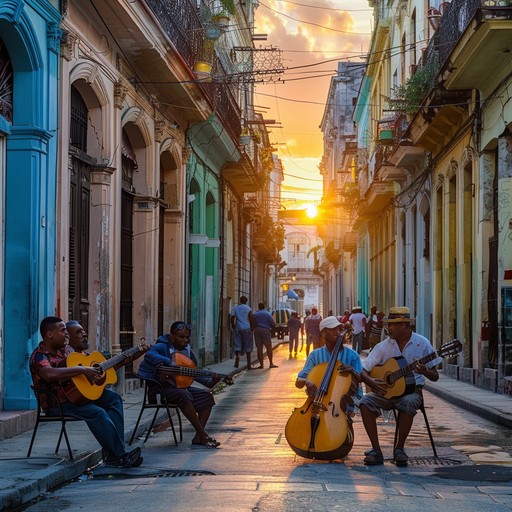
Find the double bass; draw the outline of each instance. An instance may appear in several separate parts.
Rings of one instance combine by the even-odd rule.
[[[314,382],[317,387],[317,391],[314,397],[308,397],[306,401],[301,407],[295,408],[285,427],[285,436],[292,450],[299,455],[306,458],[322,460],[333,460],[345,457],[353,447],[354,435],[351,422],[347,417],[343,405],[345,396],[349,394],[352,383],[352,375],[348,372],[344,372],[340,375],[337,370],[339,365],[338,354],[342,348],[345,337],[350,336],[350,330],[342,332],[337,339],[329,361],[315,366],[308,375],[308,379]]]

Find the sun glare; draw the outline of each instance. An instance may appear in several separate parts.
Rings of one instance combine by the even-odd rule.
[[[318,213],[317,208],[314,204],[310,204],[306,206],[306,215],[310,218],[314,218],[316,217]]]

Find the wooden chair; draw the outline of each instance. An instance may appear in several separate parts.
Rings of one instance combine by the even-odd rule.
[[[57,399],[57,396],[51,391],[37,389],[31,384],[31,389],[33,390],[37,403],[37,411],[36,422],[33,431],[27,455],[27,457],[30,457],[37,431],[40,423],[55,422],[61,422],[61,428],[55,452],[56,455],[59,450],[62,439],[64,437],[68,450],[69,456],[69,460],[73,460],[73,456],[66,428],[66,423],[74,421],[82,421],[82,420],[72,417],[64,415],[60,404]],[[45,413],[42,407],[41,395],[45,395],[58,404],[58,414],[52,415]]]
[[[175,444],[177,446],[178,442],[174,425],[171,414],[171,410],[175,410],[178,418],[180,434],[180,441],[183,440],[181,415],[179,407],[175,404],[169,403],[166,398],[163,386],[159,381],[150,379],[145,379],[137,375],[144,383],[144,396],[142,406],[130,440],[128,444],[131,445],[136,435],[139,424],[143,414],[146,409],[150,409],[155,411],[150,425],[144,440],[144,444],[147,441],[155,423],[159,410],[163,408],[166,410],[168,419],[172,430]]]
[[[425,424],[429,437],[434,457],[438,458],[436,447],[434,441],[429,423],[424,404],[423,400],[419,409],[423,415]],[[398,421],[399,416],[400,412],[395,409],[393,409],[395,420],[396,425],[394,439],[394,446],[396,446],[399,432]]]

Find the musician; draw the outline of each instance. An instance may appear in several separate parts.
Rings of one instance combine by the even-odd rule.
[[[315,383],[307,378],[312,369],[316,366],[320,364],[329,362],[333,350],[343,325],[338,320],[335,316],[329,316],[322,320],[319,324],[320,335],[326,343],[319,348],[313,350],[308,356],[304,367],[299,373],[295,383],[296,387],[300,389],[305,387],[307,395],[311,398],[314,398],[317,392],[317,387]],[[360,358],[357,352],[346,346],[342,346],[338,358],[341,364],[338,367],[338,372],[348,372],[353,376],[352,384],[351,395],[363,394],[359,392],[360,374],[362,370],[362,366]],[[347,411],[351,417],[353,410],[353,406],[351,403]]]
[[[411,324],[410,310],[406,307],[392,307],[384,320],[390,336],[376,345],[363,363],[362,380],[372,390],[363,397],[359,405],[364,426],[372,446],[365,454],[364,465],[378,465],[383,464],[383,455],[379,443],[376,420],[382,410],[396,409],[399,411],[397,444],[394,449],[394,461],[397,466],[407,466],[408,457],[404,450],[405,443],[413,423],[413,419],[423,400],[422,389],[426,378],[432,381],[437,381],[439,377],[436,367],[442,360],[438,357],[426,365],[417,363],[414,368],[414,378],[415,388],[413,392],[402,397],[397,397],[389,399],[384,396],[388,388],[385,381],[371,377],[369,373],[377,365],[384,365],[390,358],[401,356],[410,364],[432,353],[433,349],[429,341],[424,337],[412,331]]]
[[[44,390],[51,391],[56,395],[64,414],[85,421],[108,457],[105,463],[109,465],[126,468],[139,467],[143,461],[139,447],[127,453],[124,443],[124,426],[123,405],[120,396],[113,391],[104,389],[102,395],[96,400],[88,402],[82,405],[75,405],[69,401],[61,386],[61,381],[66,381],[73,377],[80,375],[85,375],[92,381],[100,380],[102,376],[95,368],[88,366],[80,366],[68,367],[62,366],[66,358],[65,348],[69,338],[65,323],[58,317],[51,316],[43,319],[40,325],[40,332],[43,339],[30,356],[30,369],[35,387],[42,391],[42,407],[48,413],[58,415],[57,403],[52,402],[51,395],[45,395]]]
[[[89,344],[87,333],[80,323],[75,320],[71,320],[66,323],[69,339],[69,343],[66,347],[66,354],[74,351],[79,353],[88,354]],[[150,349],[150,345],[142,341],[138,346],[139,350],[132,355],[124,358],[122,361],[113,366],[114,370],[126,365],[141,357],[146,352]]]
[[[192,445],[199,445],[211,448],[216,448],[221,444],[206,432],[205,427],[215,402],[211,390],[206,390],[191,386],[187,388],[178,388],[174,379],[168,379],[162,382],[167,400],[178,405],[180,409],[197,432],[192,440]],[[145,379],[160,380],[158,369],[161,365],[174,366],[173,354],[183,354],[197,366],[197,359],[189,344],[192,326],[182,321],[178,321],[171,324],[170,333],[159,337],[157,341],[145,355],[139,368],[138,375]],[[211,378],[195,377],[195,380],[209,388],[213,388],[219,381],[220,377],[216,376]],[[155,383],[153,391],[159,389]]]

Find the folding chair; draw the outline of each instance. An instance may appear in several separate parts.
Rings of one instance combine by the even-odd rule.
[[[424,418],[425,425],[428,433],[432,449],[434,457],[438,458],[437,452],[432,434],[424,405],[424,401],[423,400],[419,409],[422,413]],[[398,419],[401,412],[394,409],[393,410],[396,426],[395,430],[394,443],[394,447],[396,447],[399,432]]]
[[[175,445],[177,446],[178,442],[171,414],[171,410],[174,409],[177,414],[179,424],[180,436],[180,441],[183,441],[182,428],[182,422],[180,410],[178,405],[170,403],[167,400],[162,383],[156,380],[149,379],[145,379],[137,375],[144,383],[144,396],[142,406],[130,440],[128,444],[131,445],[134,439],[143,414],[146,409],[154,409],[155,412],[143,443],[147,441],[155,423],[159,410],[163,408],[166,410],[168,418],[173,434]]]
[[[51,422],[61,422],[61,428],[60,433],[55,451],[55,455],[58,453],[63,436],[64,437],[68,450],[69,456],[69,460],[73,460],[73,456],[66,429],[66,422],[81,421],[80,419],[64,415],[60,403],[59,403],[56,395],[50,391],[37,389],[31,384],[31,389],[33,390],[37,403],[37,411],[36,422],[33,431],[27,455],[27,458],[30,457],[37,431],[40,423]],[[52,401],[57,403],[59,413],[55,415],[51,415],[47,413],[42,409],[41,400],[41,395],[45,395],[52,399]]]

